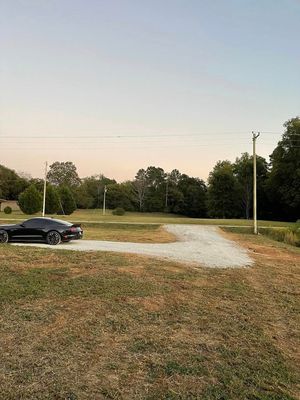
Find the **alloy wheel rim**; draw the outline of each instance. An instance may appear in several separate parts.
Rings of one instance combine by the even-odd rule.
[[[8,236],[7,232],[4,231],[0,231],[0,243],[7,243],[8,241]]]
[[[51,232],[48,236],[48,240],[49,244],[54,245],[59,243],[60,239],[59,234],[56,232]]]

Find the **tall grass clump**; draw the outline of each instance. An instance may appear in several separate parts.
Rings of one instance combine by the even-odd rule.
[[[283,242],[293,246],[300,247],[300,225],[297,224],[295,227],[291,228],[260,228],[260,233],[265,235],[276,241]]]

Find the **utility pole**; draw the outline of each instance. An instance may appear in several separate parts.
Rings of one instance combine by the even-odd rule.
[[[44,184],[43,201],[43,207],[42,216],[45,217],[46,198],[47,181],[47,172],[48,164],[49,163],[45,162],[45,169]]]
[[[254,230],[254,234],[256,235],[258,234],[257,221],[257,179],[256,160],[256,139],[260,136],[260,132],[254,133],[256,132],[252,131],[253,151],[253,221],[254,227],[253,225]]]
[[[100,187],[98,183],[97,192],[97,208],[100,208]]]
[[[167,176],[166,183],[166,188],[165,203],[165,208],[167,211],[168,207],[168,203],[169,189],[169,176]]]
[[[103,203],[103,215],[105,215],[106,209],[106,198],[107,188],[105,184],[104,188]]]

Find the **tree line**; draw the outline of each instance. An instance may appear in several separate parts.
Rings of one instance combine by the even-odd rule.
[[[195,217],[232,218],[252,218],[253,174],[253,157],[245,152],[233,162],[228,160],[218,161],[209,175],[207,183],[196,177],[191,177],[175,169],[169,172],[154,166],[138,170],[133,180],[120,183],[101,174],[80,179],[76,166],[71,162],[56,162],[51,165],[48,174],[46,212],[50,214],[59,213],[71,214],[76,208],[87,209],[102,208],[104,187],[107,188],[106,204],[109,209],[120,207],[128,211],[153,212],[166,212]],[[262,219],[297,220],[300,216],[300,117],[289,120],[284,124],[285,132],[270,157],[270,162],[261,156],[257,156],[257,173],[258,217]],[[42,203],[43,181],[22,176],[4,166],[0,166],[0,197],[17,200],[22,210],[29,214],[39,211]]]

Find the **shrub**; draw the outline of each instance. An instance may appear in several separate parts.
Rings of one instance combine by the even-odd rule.
[[[53,214],[57,213],[60,208],[60,201],[59,196],[57,191],[53,186],[49,185],[47,185],[46,198],[46,213],[49,214]]]
[[[286,230],[286,228],[261,228],[260,227],[259,232],[269,237],[274,240],[281,242],[285,242],[284,241]]]
[[[284,242],[291,245],[296,246],[300,246],[300,242],[299,240],[299,245],[297,238],[296,233],[290,230],[288,230],[285,235]]]
[[[62,211],[63,214],[68,215],[72,214],[77,208],[75,200],[71,191],[68,187],[61,187],[59,191],[60,200]]]
[[[42,197],[41,195],[34,185],[30,185],[25,191],[20,194],[18,203],[20,208],[23,213],[31,215],[41,211],[42,207]]]
[[[122,216],[125,214],[125,210],[123,208],[119,207],[117,207],[112,213],[113,215]]]
[[[8,206],[6,207],[5,207],[3,211],[4,211],[5,214],[11,214],[12,212],[12,208]]]
[[[295,246],[300,247],[300,226],[297,224],[295,227],[290,229],[289,232],[291,233],[292,239],[291,239],[293,242]]]
[[[286,243],[291,245],[294,246],[300,247],[300,232],[299,228],[295,227],[297,228],[260,228],[260,233],[264,234],[272,239],[277,241]]]

